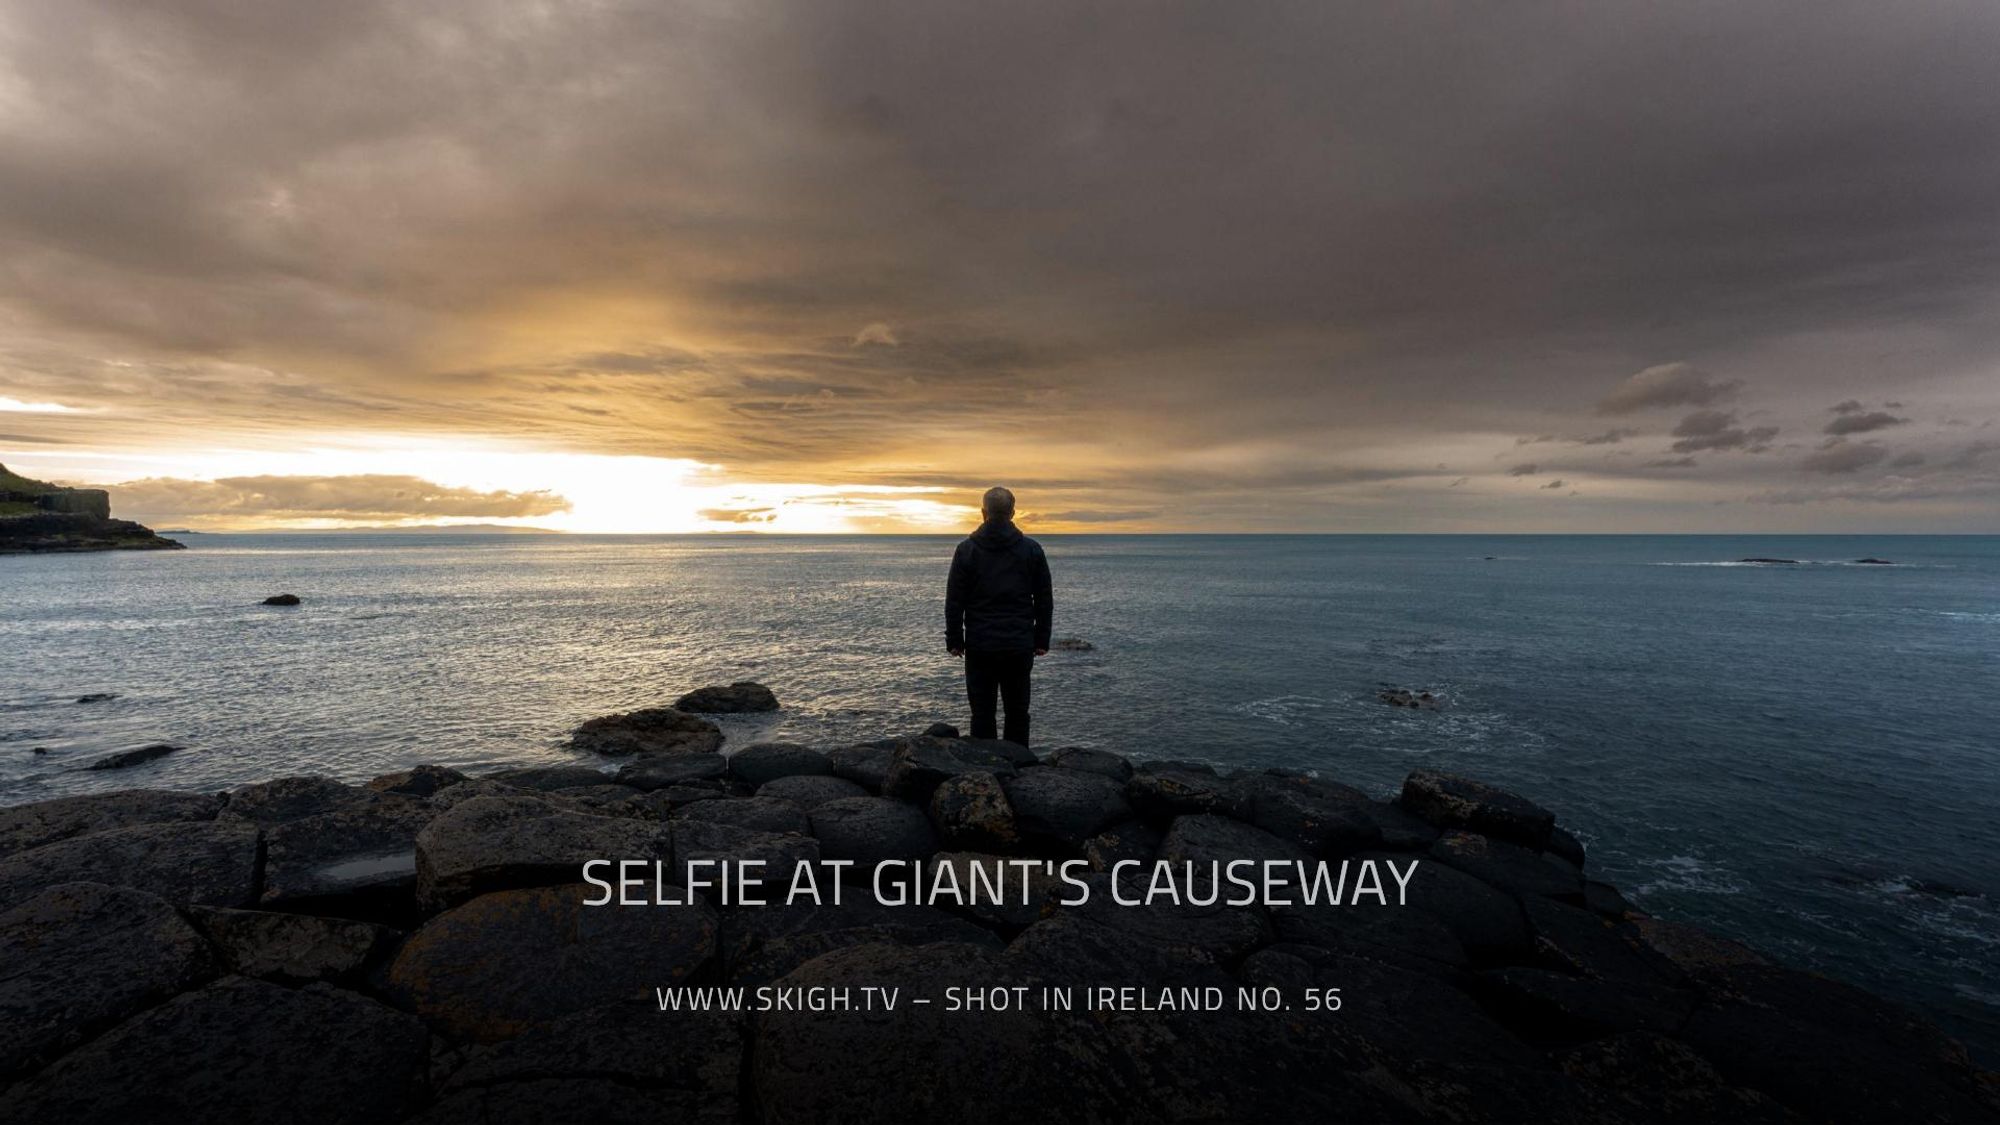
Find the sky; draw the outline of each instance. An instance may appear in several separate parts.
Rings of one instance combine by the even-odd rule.
[[[0,0],[0,463],[30,476],[113,488],[114,513],[162,526],[223,529],[493,522],[579,531],[956,531],[990,483],[1014,487],[1025,527],[1046,531],[2000,532],[2000,5],[1970,3],[1216,3],[384,0]]]

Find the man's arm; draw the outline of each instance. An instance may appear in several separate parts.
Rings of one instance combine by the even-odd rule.
[[[964,627],[965,605],[972,576],[962,547],[954,553],[948,576],[945,607],[947,649],[954,654],[962,653],[965,647],[965,634]]]
[[[1034,593],[1035,635],[1034,647],[1038,654],[1046,653],[1051,643],[1053,608],[1052,577],[1045,554],[1038,549],[1035,560]]]

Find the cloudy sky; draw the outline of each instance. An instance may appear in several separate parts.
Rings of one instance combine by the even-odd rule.
[[[952,530],[987,483],[1011,483],[1041,530],[1662,531],[1755,530],[2000,531],[2000,7],[1990,3],[1192,4],[340,0],[0,1],[0,463],[33,476],[114,486],[118,514],[195,528],[470,521],[595,530]]]

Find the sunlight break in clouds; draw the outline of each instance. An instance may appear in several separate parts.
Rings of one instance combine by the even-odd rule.
[[[28,402],[0,395],[0,412],[41,413],[60,414],[81,412],[76,408],[49,402]]]

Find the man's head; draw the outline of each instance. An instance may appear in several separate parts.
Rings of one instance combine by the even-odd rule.
[[[995,486],[985,493],[982,500],[982,517],[987,520],[1010,520],[1014,517],[1016,504],[1014,494],[1005,487]]]

